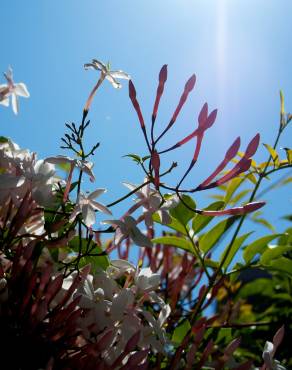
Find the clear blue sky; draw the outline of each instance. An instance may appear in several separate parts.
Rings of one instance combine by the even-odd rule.
[[[208,132],[197,169],[193,171],[186,184],[195,185],[212,170],[227,147],[239,134],[244,146],[257,132],[261,133],[263,142],[271,143],[278,127],[279,107],[279,88],[285,92],[287,110],[292,109],[292,83],[291,62],[292,52],[291,25],[292,4],[290,0],[153,0],[142,1],[56,0],[2,0],[0,6],[2,36],[1,45],[0,71],[5,71],[10,64],[13,68],[16,82],[25,82],[31,94],[31,99],[21,99],[19,116],[14,116],[11,110],[0,106],[1,134],[10,137],[22,146],[38,152],[40,157],[66,153],[59,149],[60,139],[64,131],[64,122],[79,121],[86,98],[99,76],[93,71],[84,71],[83,64],[94,58],[111,62],[113,69],[122,69],[130,74],[136,86],[138,96],[145,118],[149,123],[155,96],[158,72],[163,64],[168,64],[169,76],[157,119],[157,126],[166,124],[173,112],[185,82],[192,73],[197,74],[197,84],[176,125],[165,142],[166,146],[193,130],[200,107],[207,100],[211,108],[219,108],[217,122]],[[136,166],[122,156],[128,153],[145,153],[144,143],[135,114],[128,97],[127,83],[118,92],[106,82],[97,93],[90,115],[92,122],[87,143],[101,141],[101,146],[95,157],[96,187],[105,187],[109,190],[103,200],[110,201],[125,193],[121,181],[142,182],[142,173],[138,172]],[[272,222],[291,211],[291,187],[278,191],[270,200],[270,205],[266,208]],[[168,158],[179,161],[178,174],[186,168],[193,149],[192,144]],[[281,142],[281,146],[291,146],[291,126]],[[264,158],[262,148],[256,158]]]

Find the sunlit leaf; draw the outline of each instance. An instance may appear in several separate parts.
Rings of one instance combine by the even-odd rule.
[[[141,162],[141,157],[139,155],[135,154],[129,154],[122,156],[124,157],[128,157],[132,159],[132,160],[138,164],[142,163]]]
[[[285,253],[292,250],[292,246],[287,246],[289,245],[283,246],[285,245],[281,245],[277,246],[268,246],[261,256],[260,261],[263,265],[265,265],[269,264],[274,260],[281,256]]]
[[[228,204],[231,198],[238,188],[242,183],[245,180],[242,178],[233,178],[228,184],[224,200],[226,204]]]
[[[192,243],[188,240],[182,237],[170,236],[163,236],[165,237],[160,237],[152,239],[152,241],[153,243],[166,245],[174,246],[189,252],[194,253],[194,249]]]
[[[289,259],[285,257],[279,257],[281,258],[277,258],[277,259],[270,262],[270,266],[274,268],[279,271],[283,272],[291,276],[292,276],[292,259]]]
[[[188,332],[191,328],[191,326],[188,320],[186,319],[175,328],[171,339],[175,344],[180,344]]]
[[[224,234],[225,234],[238,218],[236,217],[231,217],[229,218],[224,220],[220,222],[203,235],[201,239],[199,241],[199,246],[200,248],[205,254],[209,252],[217,243]]]
[[[81,242],[81,246],[78,235],[69,242],[69,246],[75,253],[79,253],[79,249],[81,249],[82,254],[86,255],[90,250],[90,255],[84,256],[80,261],[81,265],[79,266],[81,267],[89,263],[90,263],[92,268],[91,271],[94,272],[99,268],[102,268],[104,271],[109,265],[109,259],[105,252],[92,240],[90,242],[82,237]],[[96,256],[92,256],[93,253]]]
[[[243,253],[243,257],[246,263],[248,263],[258,254],[262,254],[265,250],[267,247],[268,243],[282,235],[283,234],[272,234],[274,235],[270,235],[262,237],[256,240],[250,244],[244,249]]]
[[[248,237],[248,236],[252,234],[252,232],[249,232],[237,238],[236,239],[233,244],[222,266],[225,269],[227,269],[235,255],[240,248],[244,242]],[[220,258],[220,263],[222,262],[225,257],[226,253],[226,249],[225,249]],[[227,246],[228,249],[229,245],[229,243]]]
[[[276,150],[273,148],[268,144],[264,144],[264,145],[268,151],[272,158],[274,163],[275,168],[278,168],[280,164],[279,160],[279,156]]]
[[[170,212],[171,216],[178,220],[182,225],[185,225],[194,217],[195,213],[194,211],[190,210],[187,206],[194,209],[196,208],[196,205],[194,201],[190,196],[186,195],[182,195],[181,197],[183,201],[184,202],[180,201],[178,205],[174,208],[170,210]]]
[[[185,235],[187,235],[184,225],[181,224],[178,220],[173,217],[169,216],[171,217],[171,222],[165,225],[164,226],[179,232]],[[152,217],[153,221],[157,223],[162,225],[162,223],[158,213],[156,213],[152,215]],[[189,229],[189,225],[185,225],[187,229]]]

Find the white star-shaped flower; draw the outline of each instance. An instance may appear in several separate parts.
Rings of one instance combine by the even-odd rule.
[[[28,98],[30,95],[25,84],[23,83],[14,83],[12,70],[13,69],[9,68],[7,73],[3,73],[7,81],[7,84],[4,84],[0,85],[0,104],[4,105],[5,106],[9,106],[9,99],[11,95],[11,101],[12,109],[15,114],[18,114],[19,110],[19,105],[18,100],[18,96]]]
[[[120,70],[116,71],[112,71],[111,72],[109,63],[106,65],[100,61],[93,59],[91,63],[87,63],[83,65],[86,70],[88,69],[92,69],[97,70],[101,72],[102,76],[110,82],[114,88],[120,88],[123,86],[115,79],[123,79],[130,80],[131,77],[126,73]]]
[[[99,211],[110,215],[112,214],[110,210],[105,206],[99,203],[94,200],[96,198],[106,191],[105,189],[98,189],[93,192],[87,195],[80,193],[78,197],[77,203],[70,217],[70,220],[73,221],[78,214],[82,213],[83,220],[87,227],[91,227],[96,221],[95,211]]]

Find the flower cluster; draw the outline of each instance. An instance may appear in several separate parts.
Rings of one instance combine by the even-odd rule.
[[[128,342],[135,334],[137,338],[137,349],[148,352],[161,353],[165,354],[165,350],[167,342],[164,325],[170,313],[170,307],[155,292],[160,284],[160,275],[152,272],[150,268],[136,268],[126,260],[112,260],[106,271],[100,270],[94,275],[88,275],[83,284],[73,294],[72,298],[81,296],[79,304],[82,309],[88,310],[88,314],[79,323],[87,338],[98,340],[103,333],[108,333],[108,346],[102,355],[109,365],[113,365],[124,351]],[[66,292],[70,287],[74,278],[74,273],[64,280],[63,288]]]

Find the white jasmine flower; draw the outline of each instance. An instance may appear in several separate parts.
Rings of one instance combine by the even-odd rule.
[[[92,69],[100,71],[103,78],[107,79],[112,85],[115,88],[120,88],[123,86],[115,79],[123,79],[130,80],[131,77],[126,73],[120,70],[116,71],[112,71],[111,72],[109,63],[106,65],[100,61],[93,59],[91,63],[87,63],[83,65],[86,70],[88,69]]]
[[[149,268],[143,268],[139,271],[135,277],[135,283],[139,290],[143,292],[144,292],[157,289],[161,281],[161,279],[160,274],[152,272],[151,268],[147,267]]]
[[[11,96],[11,101],[12,109],[15,114],[18,114],[19,110],[19,105],[18,100],[18,96],[28,98],[30,95],[25,84],[23,83],[14,83],[12,70],[13,69],[9,68],[7,73],[3,73],[7,81],[7,84],[4,84],[0,85],[0,104],[4,105],[5,106],[9,106],[9,99]]]
[[[145,218],[145,224],[150,228],[153,224],[152,215],[157,212],[163,224],[167,224],[171,222],[171,218],[168,213],[168,210],[175,207],[178,203],[178,196],[173,196],[166,201],[164,201],[158,191],[150,187],[150,182],[141,189],[135,192],[135,194],[137,197],[136,202],[140,202],[143,207],[143,211]],[[129,183],[123,183],[128,189],[132,191],[136,189],[138,185],[134,185]],[[148,181],[147,178],[144,181],[144,183]]]
[[[58,156],[50,157],[46,158],[45,161],[49,163],[61,165],[64,164],[69,164],[73,169],[76,167],[80,170],[81,170],[89,176],[92,183],[95,179],[94,175],[92,171],[93,165],[93,163],[88,161],[77,159],[71,158],[67,156],[59,155]]]
[[[94,199],[104,193],[107,189],[98,189],[93,192],[87,195],[86,195],[81,192],[80,193],[77,200],[77,203],[70,217],[71,223],[75,219],[78,214],[82,213],[82,217],[85,224],[90,228],[96,221],[95,211],[99,211],[110,215],[112,214],[110,210],[105,206],[100,203],[96,202]]]
[[[115,245],[119,244],[129,236],[135,244],[139,246],[146,247],[152,247],[152,244],[149,238],[142,233],[137,226],[134,218],[130,216],[126,216],[121,220],[107,220],[102,222],[105,224],[110,224],[117,228],[116,229],[114,240]]]

